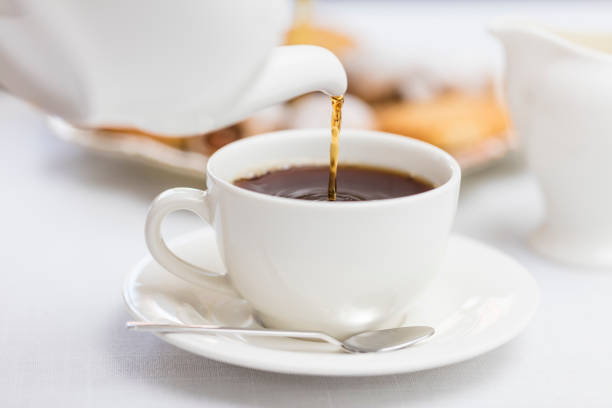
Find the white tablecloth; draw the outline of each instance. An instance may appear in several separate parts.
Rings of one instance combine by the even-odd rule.
[[[201,186],[201,182],[181,178],[135,164],[98,156],[54,139],[39,115],[9,97],[0,95],[0,175],[2,219],[0,234],[0,407],[130,407],[227,407],[250,406],[283,407],[423,407],[612,406],[612,324],[612,271],[597,271],[566,267],[538,257],[525,246],[525,238],[540,218],[540,201],[534,182],[518,162],[507,162],[489,171],[466,178],[462,191],[455,231],[483,240],[511,254],[530,269],[542,289],[542,306],[527,330],[509,344],[469,362],[413,374],[354,379],[288,376],[235,367],[189,354],[144,333],[127,332],[122,325],[129,318],[121,298],[122,281],[130,268],[144,254],[143,223],[148,204],[158,192],[170,187],[182,185]],[[167,221],[168,236],[197,228],[196,216],[177,214]]]
[[[120,295],[125,273],[146,253],[143,238],[143,222],[148,203],[163,189],[181,185],[201,187],[203,182],[179,177],[138,165],[96,155],[59,141],[49,133],[41,116],[8,96],[0,94],[0,207],[2,211],[0,236],[0,407],[254,407],[522,407],[612,407],[612,271],[567,267],[534,255],[524,242],[541,217],[541,202],[534,181],[518,160],[508,161],[489,171],[468,177],[463,184],[455,231],[482,240],[514,256],[532,272],[542,289],[542,306],[529,327],[515,340],[488,354],[460,364],[413,374],[366,378],[330,378],[290,376],[245,369],[194,356],[173,347],[148,334],[126,332],[122,325],[129,318]],[[167,221],[167,237],[197,228],[196,216],[177,214]]]

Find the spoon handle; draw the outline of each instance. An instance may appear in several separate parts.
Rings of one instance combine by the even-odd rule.
[[[341,342],[331,336],[321,332],[258,329],[235,327],[230,327],[211,325],[198,325],[178,324],[134,321],[126,322],[126,328],[139,331],[160,332],[179,332],[202,333],[233,334],[239,334],[256,336],[279,337],[288,337],[308,339],[319,339],[338,346],[342,346]]]

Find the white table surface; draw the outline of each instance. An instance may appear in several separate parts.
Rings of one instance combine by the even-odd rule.
[[[0,207],[2,211],[0,235],[0,407],[290,407],[591,407],[612,407],[612,271],[568,267],[546,260],[531,252],[524,242],[541,217],[541,201],[535,183],[519,160],[507,161],[488,171],[468,177],[463,184],[455,231],[484,241],[517,258],[533,273],[542,291],[542,306],[529,327],[515,340],[483,356],[456,365],[412,374],[365,378],[333,378],[290,376],[235,367],[192,355],[168,345],[150,334],[127,332],[122,326],[129,317],[120,295],[125,273],[144,255],[143,224],[148,203],[162,190],[176,186],[203,186],[203,181],[182,178],[139,165],[99,156],[53,138],[40,115],[21,103],[0,93]],[[199,224],[191,214],[176,214],[166,222],[167,237],[195,229]],[[583,21],[578,11],[573,21]]]

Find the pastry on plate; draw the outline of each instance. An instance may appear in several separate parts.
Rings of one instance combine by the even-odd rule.
[[[208,156],[212,155],[215,151],[227,144],[237,140],[241,138],[243,133],[239,125],[235,125],[199,136],[188,137],[184,139],[184,150],[195,152]]]
[[[405,101],[387,104],[376,109],[377,128],[381,130],[417,138],[426,141],[444,149],[451,153],[459,153],[479,144],[489,138],[504,137],[508,127],[508,119],[505,111],[500,105],[492,92],[475,95],[451,91],[426,101],[411,102]]]
[[[95,129],[100,131],[109,137],[115,137],[120,138],[126,135],[138,136],[143,137],[154,140],[169,146],[179,149],[183,149],[185,139],[181,137],[173,137],[154,134],[142,131],[138,129],[131,128],[117,127],[102,127],[104,128]]]

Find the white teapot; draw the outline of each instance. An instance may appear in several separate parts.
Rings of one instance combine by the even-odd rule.
[[[288,0],[234,0],[230,1],[206,0],[53,0],[0,0],[0,82],[13,94],[73,123],[89,127],[113,126],[130,127],[165,135],[189,135],[216,129],[240,120],[257,110],[308,92],[320,90],[330,95],[340,95],[346,91],[346,74],[339,60],[330,51],[314,46],[277,46],[290,22],[292,1]]]
[[[525,146],[529,166],[537,178],[544,194],[546,209],[546,220],[532,238],[532,243],[536,249],[557,259],[573,263],[604,267],[612,267],[612,35],[582,35],[551,31],[540,27],[509,24],[495,26],[492,31],[502,42],[506,51],[506,91],[511,115],[517,131]]]

